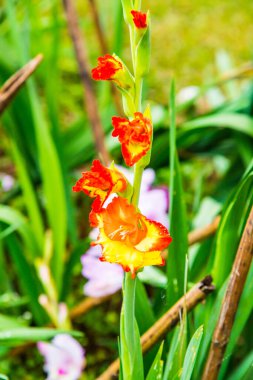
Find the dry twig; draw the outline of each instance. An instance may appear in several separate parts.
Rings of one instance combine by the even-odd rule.
[[[191,245],[196,244],[194,243],[200,242],[205,239],[209,237],[215,233],[218,227],[220,220],[220,216],[217,216],[210,224],[202,228],[201,228],[194,230],[188,234],[188,244]]]
[[[85,314],[86,313],[94,307],[103,303],[111,299],[111,295],[107,295],[109,296],[99,297],[88,297],[86,298],[80,303],[71,309],[69,314],[71,319],[72,320],[76,318],[81,315]]]
[[[223,301],[220,314],[213,336],[211,345],[202,380],[215,380],[217,379],[225,350],[228,343],[238,306],[250,266],[252,261],[253,251],[253,208],[252,206],[238,249],[231,273],[229,283]]]
[[[195,306],[205,299],[208,294],[214,290],[214,286],[211,284],[212,280],[211,276],[206,276],[202,281],[197,284],[191,289],[170,309],[144,334],[141,338],[142,351],[145,353],[152,347],[180,321],[180,317],[182,314],[184,308],[187,312],[191,311]],[[117,374],[120,364],[119,359],[116,359],[101,376],[98,377],[97,380],[108,380],[114,378]]]
[[[96,99],[94,91],[92,86],[92,82],[89,73],[89,67],[87,54],[84,39],[82,38],[78,23],[78,19],[76,11],[74,5],[71,0],[63,0],[63,4],[65,9],[67,20],[69,32],[73,43],[78,64],[79,68],[80,76],[83,84],[84,94],[84,102],[86,106],[87,115],[92,127],[95,145],[98,153],[100,154],[103,161],[106,165],[110,163],[110,157],[108,152],[106,148],[104,134],[103,129],[100,118]]]
[[[4,84],[0,90],[0,114],[3,113],[3,112],[10,102],[13,97],[15,96],[19,89],[23,86],[26,81],[31,75],[35,70],[41,62],[43,58],[43,54],[39,54],[31,60],[24,66],[7,80]]]

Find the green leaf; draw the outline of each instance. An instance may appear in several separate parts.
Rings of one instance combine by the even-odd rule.
[[[43,227],[42,216],[40,212],[34,189],[29,176],[27,168],[25,167],[25,163],[21,154],[15,142],[16,141],[12,141],[12,148],[14,159],[23,193],[24,198],[29,217],[31,228],[33,230],[33,234],[38,243],[38,246],[42,247],[44,243],[44,231]],[[38,251],[36,254],[41,256],[41,252]]]
[[[253,122],[252,118],[246,115],[233,113],[218,113],[212,115],[201,117],[185,122],[180,129],[178,133],[178,140],[184,135],[190,135],[194,130],[194,132],[199,129],[203,129],[211,127],[218,128],[227,128],[235,130],[247,135],[253,138]]]
[[[136,296],[135,309],[135,315],[139,328],[140,333],[141,335],[151,327],[155,322],[155,317],[152,309],[151,304],[144,286],[139,280],[137,277],[136,282],[136,291],[135,298]],[[143,315],[145,315],[145,318],[143,318]],[[141,274],[138,274],[138,278],[139,276]]]
[[[251,373],[253,369],[253,351],[251,351],[243,361],[233,372],[227,379],[228,380],[246,380],[245,377],[249,372],[251,369]]]
[[[0,374],[0,380],[9,380],[9,376],[8,378],[6,375]]]
[[[59,334],[63,334],[63,333],[71,335],[75,337],[81,337],[83,334],[77,331],[61,330],[52,329],[48,328],[39,328],[33,327],[25,328],[13,328],[8,330],[0,331],[0,344],[6,344],[10,345],[17,344],[17,342],[36,342],[42,340],[46,340],[50,339]]]
[[[231,269],[232,265],[239,243],[247,217],[253,202],[253,161],[247,171],[247,173],[229,198],[224,207],[224,209],[217,234],[215,249],[215,259],[212,272],[215,284],[218,288],[223,284]]]
[[[191,340],[187,348],[186,354],[184,360],[182,376],[181,376],[180,380],[190,380],[194,367],[197,355],[201,341],[203,334],[203,325],[196,330],[196,331],[191,339]]]
[[[163,366],[163,362],[161,358],[162,356],[164,342],[162,342],[152,365],[150,369],[146,378],[146,380],[161,380],[162,378]]]
[[[167,302],[169,306],[173,305],[176,301],[179,298],[183,295],[184,289],[184,278],[185,262],[188,248],[187,229],[186,209],[182,185],[181,171],[176,148],[176,127],[175,116],[176,118],[175,109],[175,91],[174,82],[172,82],[170,96],[170,204],[169,208],[170,212],[170,233],[173,240],[169,247],[169,252],[167,262],[167,276],[168,280],[167,295]]]
[[[167,288],[167,278],[165,274],[161,270],[156,267],[152,266],[146,266],[143,271],[138,274],[138,278],[144,283],[150,285],[154,287],[157,287],[165,289]]]
[[[139,379],[141,380],[144,379],[143,366],[143,362],[138,325],[135,318],[135,291],[136,279],[132,279],[131,273],[129,271],[125,276],[123,284],[123,301],[121,315],[120,332],[121,346],[120,351],[121,355],[122,371],[122,376],[124,380]]]
[[[227,281],[226,281],[216,295],[210,295],[207,299],[205,305],[205,313],[202,314],[202,318],[200,320],[201,323],[204,323],[204,328],[205,330],[203,336],[203,340],[201,344],[201,348],[198,355],[194,370],[195,378],[201,378],[203,366],[205,362],[210,344],[215,327],[219,317],[222,301],[225,294],[226,289],[227,285]]]
[[[179,327],[175,330],[172,341],[170,350],[167,358],[164,376],[163,379],[165,380],[170,379],[175,380],[179,380],[182,372],[187,343],[187,320],[185,310],[183,313],[182,320]]]
[[[252,312],[253,308],[253,296],[252,298],[253,291],[253,264],[252,262],[243,291],[239,304],[231,334],[228,345],[226,349],[224,357],[227,359],[223,361],[220,371],[218,379],[221,380],[225,378],[226,373],[229,363],[231,357],[235,349],[237,342],[240,337],[243,330]]]
[[[0,205],[0,221],[10,225],[8,229],[3,230],[0,234],[0,239],[1,239],[16,231],[19,233],[22,238],[27,251],[29,254],[31,259],[35,258],[40,253],[40,249],[34,236],[34,233],[24,216],[18,211],[8,206]]]
[[[8,316],[3,314],[0,314],[0,331],[3,331],[15,328],[21,328],[27,325],[27,321],[24,320],[20,318]]]
[[[33,316],[37,323],[40,324],[46,323],[48,320],[46,316],[45,312],[38,302],[38,297],[42,292],[42,288],[34,269],[28,261],[21,246],[19,241],[17,240],[16,236],[11,235],[6,239],[5,243],[11,256],[11,258],[15,266],[17,277],[20,283],[22,289],[24,293],[29,299],[29,305],[33,314]]]
[[[38,156],[43,185],[43,190],[47,205],[46,210],[48,221],[53,233],[54,249],[54,253],[52,261],[52,268],[56,283],[59,289],[61,288],[62,276],[64,264],[67,221],[66,206],[66,199],[64,189],[64,183],[59,159],[56,147],[50,134],[49,126],[47,124],[33,78],[30,78],[26,85],[29,97],[32,117],[32,121],[35,133],[38,152]],[[16,47],[18,56],[21,64],[27,63],[29,56],[22,40],[22,34],[16,17],[15,10],[14,1],[8,1],[6,4],[6,12],[9,22],[12,26],[11,31],[13,41]],[[27,28],[26,32],[30,30]]]

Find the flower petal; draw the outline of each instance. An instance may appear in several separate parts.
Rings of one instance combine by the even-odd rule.
[[[112,117],[112,124],[115,130],[112,132],[112,136],[117,137],[122,145],[122,154],[127,165],[130,166],[134,165],[137,162],[147,153],[151,146],[152,128],[151,120],[147,118],[140,112],[136,112],[134,115],[134,119],[131,121],[125,118],[117,117]]]
[[[126,199],[119,197],[113,199],[111,203],[106,208],[101,210],[97,215],[98,226],[100,231],[98,239],[92,245],[101,245],[102,249],[102,261],[106,261],[112,263],[117,263],[121,265],[125,271],[131,271],[134,275],[137,270],[147,265],[163,265],[163,260],[161,256],[161,251],[169,245],[172,240],[166,228],[159,223],[150,220],[138,212],[136,208],[128,203]]]
[[[133,10],[132,9],[131,13],[133,17],[133,21],[137,29],[143,29],[147,28],[147,15],[148,14]]]
[[[122,70],[123,66],[122,62],[117,59],[114,56],[107,54],[105,56],[101,57],[98,58],[98,66],[92,70],[92,78],[95,80],[113,80],[118,70]]]
[[[76,184],[73,188],[73,191],[82,191],[90,197],[95,199],[92,206],[92,210],[95,212],[99,211],[110,194],[124,191],[127,186],[127,181],[123,174],[115,168],[107,168],[101,164],[99,160],[94,160],[90,171],[82,173],[82,178],[79,179]],[[95,220],[94,214],[90,214],[90,219],[91,221]],[[92,222],[92,225],[96,225],[96,224]]]

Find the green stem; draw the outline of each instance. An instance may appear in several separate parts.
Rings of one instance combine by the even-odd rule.
[[[141,0],[135,0],[134,4],[134,8],[137,10],[140,10],[141,6]]]
[[[133,71],[135,74],[135,63],[136,59],[135,54],[135,31],[133,27],[131,26],[133,25],[129,25],[130,40],[131,52],[132,59]]]
[[[132,204],[137,207],[138,205],[140,192],[142,177],[144,169],[143,165],[141,165],[141,161],[140,161],[135,165],[134,172],[134,178],[133,189],[133,193],[131,201]]]
[[[142,91],[143,79],[139,77],[136,77],[135,82],[135,103],[136,111],[141,112],[142,95]]]
[[[126,338],[130,357],[133,356],[135,350],[135,335],[134,331],[135,315],[135,295],[136,279],[133,279],[131,273],[127,272],[125,275],[124,298],[124,302],[123,306],[124,310],[125,326]],[[131,362],[133,362],[133,357],[132,358]]]

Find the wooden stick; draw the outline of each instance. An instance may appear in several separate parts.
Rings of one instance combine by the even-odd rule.
[[[13,97],[14,97],[20,88],[24,85],[26,81],[36,69],[43,59],[43,54],[39,54],[31,60],[24,66],[7,80],[4,84],[0,90],[0,114],[3,113],[3,112],[10,102]]]
[[[71,320],[75,319],[75,318],[86,313],[94,307],[103,303],[107,301],[113,297],[110,295],[106,295],[108,296],[100,297],[88,297],[86,298],[80,303],[71,309],[69,315]]]
[[[229,283],[222,304],[220,315],[214,332],[210,349],[203,375],[202,380],[216,380],[218,376],[227,344],[229,340],[233,324],[242,292],[252,260],[253,252],[253,206],[248,218],[237,252],[231,273]]]
[[[82,38],[78,23],[78,19],[75,7],[71,0],[63,0],[63,4],[65,9],[67,20],[69,32],[73,43],[78,64],[80,76],[83,84],[84,96],[84,102],[86,106],[87,113],[92,129],[94,138],[94,142],[98,153],[105,164],[108,165],[111,160],[105,144],[105,139],[103,129],[98,110],[98,107],[89,72],[90,73],[87,53],[84,39]]]
[[[202,281],[197,284],[186,293],[185,296],[181,297],[179,301],[160,318],[141,338],[142,351],[145,353],[152,347],[179,322],[182,315],[183,310],[185,309],[189,312],[198,304],[204,300],[208,294],[214,290],[214,286],[212,284],[212,277],[207,275]],[[108,368],[104,373],[97,378],[97,380],[108,380],[113,378],[117,375],[119,368],[120,362],[117,358]]]
[[[217,229],[221,218],[219,217],[221,216],[217,216],[210,224],[202,228],[201,228],[194,230],[188,234],[188,244],[191,245],[196,244],[194,243],[200,242],[205,239],[209,237],[215,233]]]

